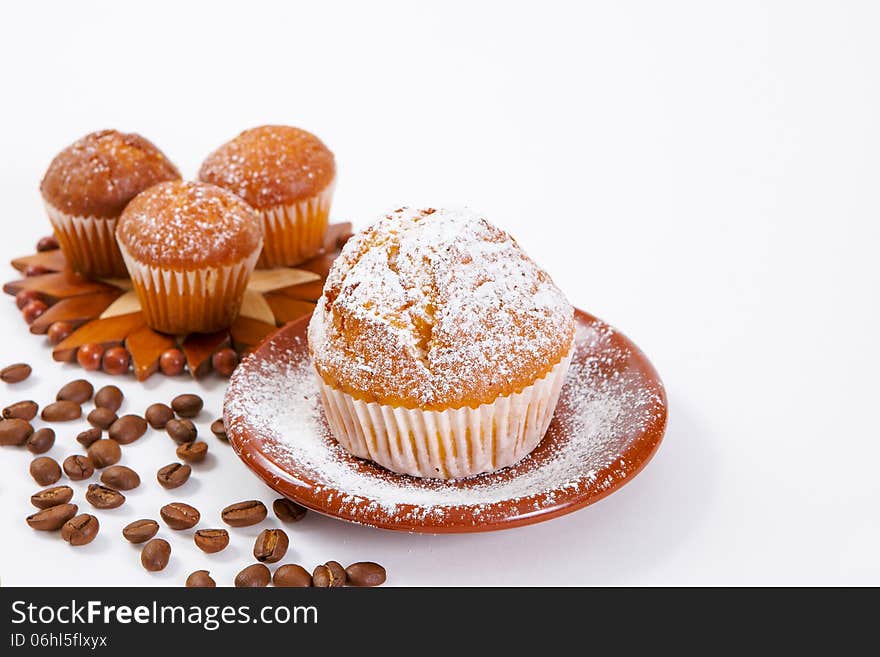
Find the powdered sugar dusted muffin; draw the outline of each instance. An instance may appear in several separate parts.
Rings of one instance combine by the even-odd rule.
[[[240,196],[259,212],[263,221],[264,245],[257,267],[264,268],[296,265],[316,255],[320,250],[326,230],[335,180],[335,162],[333,154],[317,137],[303,130],[289,126],[268,125],[247,130],[209,155],[202,165],[199,174],[200,180],[221,186]]]
[[[246,286],[262,245],[261,222],[255,211],[237,196],[218,187],[204,183],[175,181],[159,184],[137,196],[125,209],[116,228],[119,244],[148,324],[155,330],[173,334],[213,331],[229,326],[238,315]]]
[[[73,268],[87,275],[113,277],[126,277],[126,269],[116,242],[115,231],[118,218],[129,201],[142,191],[160,182],[179,179],[180,175],[176,168],[155,145],[138,134],[125,134],[110,129],[87,135],[66,148],[53,159],[41,183],[40,187],[51,223],[66,257]]]
[[[349,240],[333,266],[309,326],[309,348],[319,378],[323,403],[331,430],[342,446],[356,456],[370,459],[391,470],[422,477],[455,478],[493,471],[516,463],[538,445],[548,426],[570,361],[574,335],[573,308],[547,274],[532,261],[509,235],[470,211],[401,209],[392,213]]]

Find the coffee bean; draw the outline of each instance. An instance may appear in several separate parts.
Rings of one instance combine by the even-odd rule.
[[[63,386],[56,395],[56,401],[71,401],[81,405],[92,398],[94,391],[92,384],[86,380],[82,379],[77,379]]]
[[[16,305],[19,310],[23,310],[30,302],[40,299],[40,294],[35,290],[20,290],[15,296]]]
[[[40,239],[37,244],[36,249],[39,252],[49,251],[56,250],[60,247],[57,238],[53,235],[48,235],[50,236],[45,236]]]
[[[287,534],[283,530],[277,529],[264,529],[257,537],[254,544],[253,553],[258,562],[265,563],[275,563],[281,560],[285,555],[288,549],[289,541]]]
[[[73,323],[66,321],[59,321],[51,324],[48,329],[47,334],[48,339],[51,345],[56,345],[60,343],[72,333],[75,327]]]
[[[129,542],[138,544],[146,541],[152,538],[158,532],[159,526],[157,522],[151,519],[140,519],[130,523],[123,528],[122,534]]]
[[[108,431],[108,435],[122,445],[130,444],[144,435],[147,429],[147,422],[141,417],[133,414],[129,414],[121,417],[110,426]]]
[[[218,552],[226,548],[229,542],[229,535],[226,529],[204,529],[202,530],[197,530],[194,535],[194,541],[197,547],[208,554]]]
[[[159,364],[160,369],[165,376],[176,376],[182,373],[186,364],[186,360],[184,354],[178,348],[172,348],[163,352],[160,357]]]
[[[203,407],[203,401],[199,396],[192,394],[183,394],[174,398],[171,403],[171,407],[178,416],[182,418],[192,418],[198,415]]]
[[[108,409],[114,413],[118,411],[122,404],[124,397],[123,393],[117,386],[111,385],[107,385],[98,390],[95,395],[94,402],[96,407]]]
[[[190,529],[198,523],[200,518],[200,514],[197,509],[184,503],[178,502],[174,502],[163,506],[160,510],[160,515],[165,522],[171,529],[178,530]]]
[[[27,421],[22,419],[14,418],[8,419],[0,420],[0,446],[18,446],[23,445],[33,432],[33,426]]]
[[[238,363],[238,355],[232,348],[225,348],[219,350],[212,355],[211,363],[214,370],[220,375],[224,377],[230,377]]]
[[[121,449],[118,442],[112,439],[101,439],[89,446],[87,453],[95,468],[99,469],[116,464],[121,458]]]
[[[92,444],[100,439],[102,435],[101,429],[97,427],[93,427],[78,434],[76,440],[82,445],[87,448]]]
[[[386,580],[386,569],[379,564],[374,562],[356,562],[345,569],[347,577],[347,582],[350,586],[361,587],[372,587],[382,585]]]
[[[112,509],[121,506],[125,501],[125,496],[119,492],[111,488],[97,484],[90,484],[85,495],[86,500],[93,506],[98,509]]]
[[[99,524],[98,520],[95,516],[88,514],[82,514],[74,517],[66,522],[61,529],[61,537],[72,546],[81,546],[92,542],[97,535],[99,530]]]
[[[107,373],[111,375],[120,375],[126,373],[129,369],[131,359],[129,353],[125,347],[119,346],[107,349],[103,355],[102,360],[102,369]]]
[[[79,455],[71,455],[66,458],[61,465],[68,478],[74,481],[78,481],[88,479],[94,472],[94,467],[91,461],[87,456]]]
[[[189,575],[186,580],[186,587],[193,588],[211,588],[216,587],[216,583],[214,579],[210,577],[209,571],[205,570],[198,570]]]
[[[42,454],[50,450],[53,446],[55,442],[55,433],[53,429],[46,427],[37,430],[29,436],[26,442],[26,446],[29,451],[34,454]]]
[[[197,463],[203,461],[207,454],[208,448],[207,443],[199,440],[198,442],[184,443],[178,446],[176,452],[179,458],[190,463]]]
[[[226,431],[224,423],[222,419],[219,419],[214,421],[211,425],[210,429],[215,436],[219,439],[224,441],[228,440]]]
[[[76,504],[71,504],[65,503],[43,509],[25,519],[27,523],[32,529],[43,531],[54,531],[59,529],[69,520],[77,514],[78,508]]]
[[[33,400],[27,400],[14,403],[3,409],[2,416],[5,419],[21,419],[27,421],[31,421],[36,415],[38,410],[38,406]]]
[[[148,571],[154,572],[163,570],[167,565],[169,561],[171,553],[171,547],[169,543],[163,539],[151,539],[144,547],[141,554],[141,562],[144,568]]]
[[[157,430],[164,429],[169,421],[174,418],[174,414],[171,408],[165,404],[161,403],[155,403],[148,407],[145,413],[145,418],[152,428]]]
[[[76,402],[68,400],[62,400],[50,404],[44,407],[41,414],[41,418],[45,421],[50,422],[60,422],[71,421],[80,418],[82,414],[81,406]]]
[[[88,371],[96,371],[100,369],[102,357],[105,349],[103,345],[96,343],[89,343],[81,346],[77,351],[76,360],[80,366]]]
[[[132,469],[126,466],[120,465],[112,465],[104,470],[101,474],[101,480],[105,485],[118,490],[131,490],[140,486],[140,479],[138,474]]]
[[[61,468],[57,462],[52,458],[43,456],[33,460],[30,465],[30,474],[39,485],[46,486],[56,483],[61,477]]]
[[[73,491],[71,487],[65,485],[46,489],[38,492],[31,496],[30,500],[32,505],[40,509],[45,509],[67,503],[72,499]]]
[[[267,515],[267,510],[265,506],[262,502],[255,500],[251,500],[230,505],[223,509],[221,513],[222,520],[227,524],[233,527],[241,527],[250,526],[258,523],[265,519]]]
[[[32,371],[31,366],[24,363],[19,363],[7,366],[0,370],[0,379],[4,382],[12,384],[21,382],[29,377]]]
[[[273,576],[273,583],[275,587],[295,587],[300,588],[312,586],[312,577],[306,569],[297,564],[287,564],[279,567],[275,572]]]
[[[159,469],[157,473],[157,479],[160,485],[167,489],[174,489],[179,487],[185,483],[189,478],[191,474],[191,466],[178,463],[172,463]]]
[[[273,510],[277,518],[283,522],[288,523],[292,523],[300,521],[307,514],[307,509],[297,503],[285,498],[278,498],[273,503]]]
[[[237,574],[234,581],[235,587],[242,588],[260,588],[268,586],[271,578],[269,569],[264,564],[254,564],[245,568]]]
[[[330,561],[325,564],[317,566],[314,570],[312,576],[313,586],[321,588],[330,588],[341,587],[345,585],[347,577],[346,572],[338,562],[334,561]]]
[[[30,325],[45,312],[48,308],[47,304],[40,300],[34,300],[27,304],[22,310],[22,316],[26,323]]]
[[[173,418],[166,424],[165,429],[169,436],[177,443],[186,443],[195,441],[197,437],[197,428],[191,420],[185,419],[178,420]]]
[[[112,409],[101,407],[97,407],[90,412],[87,417],[87,421],[94,427],[104,430],[106,430],[116,422],[118,418],[117,414]]]

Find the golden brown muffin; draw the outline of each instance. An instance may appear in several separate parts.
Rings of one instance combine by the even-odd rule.
[[[230,192],[206,183],[175,181],[158,184],[137,196],[124,210],[117,227],[118,242],[149,325],[156,330],[173,334],[214,331],[228,326],[237,318],[246,286],[262,245],[261,220],[249,205]]]
[[[309,327],[309,343],[331,428],[341,444],[358,456],[371,459],[397,472],[445,478],[467,476],[510,465],[535,448],[549,423],[567,367],[574,338],[573,309],[546,272],[539,268],[508,234],[469,211],[417,210],[401,208],[349,240],[334,264]]]
[[[87,135],[66,148],[53,159],[41,183],[40,188],[52,224],[66,257],[74,268],[88,276],[126,276],[125,267],[115,241],[115,227],[119,216],[129,201],[142,191],[157,183],[181,178],[178,170],[154,144],[138,134],[104,130]]]
[[[294,127],[271,125],[247,130],[209,155],[203,163],[199,172],[199,179],[225,188],[241,197],[261,214],[264,230],[264,249],[258,264],[260,268],[296,265],[316,255],[320,250],[327,225],[336,173],[334,155],[319,139],[310,133]]]

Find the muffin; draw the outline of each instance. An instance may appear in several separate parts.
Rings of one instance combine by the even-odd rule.
[[[66,148],[53,159],[42,181],[40,188],[50,220],[63,252],[72,267],[85,275],[96,277],[126,277],[126,269],[116,242],[115,231],[118,218],[129,201],[141,192],[157,183],[180,179],[178,170],[155,145],[138,134],[106,130],[89,134]]]
[[[206,183],[174,181],[159,184],[136,196],[124,210],[117,227],[118,243],[148,325],[157,331],[178,335],[194,332],[210,332],[229,326],[238,316],[244,292],[262,246],[261,219],[250,206],[235,195],[218,187]]]
[[[240,196],[259,212],[263,223],[264,245],[257,267],[262,268],[294,266],[315,256],[320,251],[326,230],[335,180],[335,161],[332,152],[315,136],[298,128],[286,126],[261,126],[244,132],[209,155],[202,165],[199,174],[200,180],[220,186]]]
[[[571,358],[574,339],[574,310],[546,272],[539,268],[509,235],[470,211],[402,209],[397,210],[348,241],[332,268],[308,328],[309,349],[318,378],[324,410],[333,436],[350,454],[373,461],[392,471],[422,477],[453,479],[484,473],[515,464],[538,445],[550,422]]]

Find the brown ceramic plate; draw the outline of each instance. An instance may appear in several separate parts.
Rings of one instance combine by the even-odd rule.
[[[595,317],[578,310],[575,354],[553,420],[543,441],[535,451],[515,466],[490,474],[449,482],[426,480],[396,474],[347,454],[334,441],[325,422],[305,340],[308,317],[287,325],[265,340],[235,371],[226,394],[224,412],[229,440],[240,457],[269,487],[312,510],[346,520],[387,529],[433,533],[490,531],[543,521],[584,507],[612,493],[635,476],[656,452],[666,428],[667,400],[659,376],[642,352],[626,337]]]

